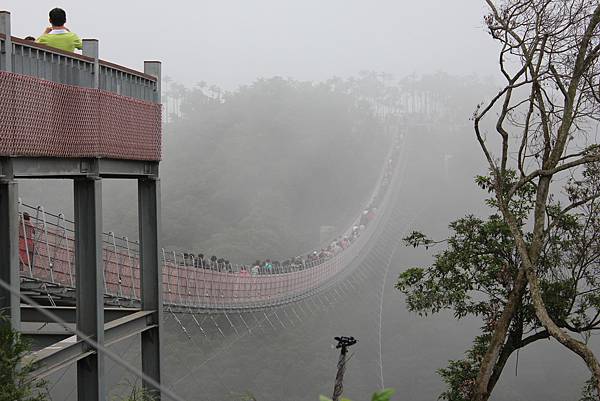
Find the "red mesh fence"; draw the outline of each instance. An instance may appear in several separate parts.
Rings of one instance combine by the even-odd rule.
[[[0,156],[54,157],[96,157],[120,159],[157,161],[161,160],[161,104],[151,103],[95,89],[60,84],[28,76],[0,71]]]

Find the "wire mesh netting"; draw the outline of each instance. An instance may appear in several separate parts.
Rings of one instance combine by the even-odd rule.
[[[119,159],[157,161],[161,159],[161,105],[119,95],[101,90],[61,84],[29,76],[0,71],[0,154],[4,156],[53,157],[99,157]]]

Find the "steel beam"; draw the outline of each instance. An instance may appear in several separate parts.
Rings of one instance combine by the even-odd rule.
[[[153,329],[145,331],[141,336],[142,362],[142,372],[160,384],[161,375],[162,349],[162,268],[160,261],[160,215],[161,211],[160,204],[160,183],[158,179],[140,179],[138,183],[138,206],[140,250],[141,291],[141,305],[143,311],[154,311],[153,317],[156,325]],[[160,392],[144,380],[143,386],[152,393],[156,400],[160,400]]]
[[[91,158],[62,158],[48,157],[44,158],[24,157],[7,157],[0,160],[0,171],[9,173],[16,178],[76,178],[85,177],[118,178],[134,178],[154,177],[158,176],[158,161],[145,161]]]
[[[31,373],[32,377],[42,378],[75,362],[79,363],[92,356],[97,355],[95,349],[91,347],[81,339],[76,336],[71,336],[63,340],[39,351],[33,353],[25,358],[25,362],[33,362],[37,368]],[[118,319],[104,325],[104,345],[108,346],[133,336],[156,328],[156,324],[154,320],[155,311],[139,311]],[[78,381],[78,394],[80,385]]]
[[[43,309],[54,314],[66,323],[76,323],[76,308],[69,306],[44,306]],[[21,322],[27,322],[44,323],[49,322],[47,317],[35,307],[27,305],[21,305]],[[105,323],[127,316],[138,311],[138,308],[123,308],[114,307],[110,308],[104,308],[104,319]]]
[[[104,318],[103,314],[104,298],[104,289],[102,265],[102,217],[101,206],[102,202],[101,183],[100,178],[79,178],[74,181],[75,229],[76,299],[76,327],[81,333],[92,338],[100,345],[104,345]],[[106,388],[104,366],[104,355],[90,352],[84,357],[77,360],[77,392],[79,401],[104,401],[106,397]],[[88,351],[86,346],[82,346],[81,352]]]
[[[20,300],[18,294],[20,290],[19,265],[18,200],[18,186],[17,182],[11,179],[0,179],[0,278],[15,290],[15,294],[0,287],[0,311],[10,319],[13,329],[19,330],[20,324]]]

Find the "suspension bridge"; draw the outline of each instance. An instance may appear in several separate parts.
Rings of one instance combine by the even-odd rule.
[[[201,336],[214,327],[225,338],[229,330],[239,337],[266,325],[283,327],[301,316],[296,308],[284,309],[310,299],[324,305],[331,304],[376,269],[359,268],[368,254],[378,247],[388,269],[397,245],[400,216],[395,208],[404,170],[402,138],[399,134],[383,163],[381,173],[366,206],[374,213],[367,222],[361,220],[362,209],[347,230],[338,234],[342,241],[320,257],[300,260],[265,271],[251,271],[248,266],[205,263],[188,254],[160,248],[160,185],[158,168],[161,156],[160,62],[146,61],[143,73],[99,59],[99,41],[84,40],[83,55],[67,53],[10,36],[10,13],[0,12],[0,109],[0,279],[11,287],[0,289],[0,309],[7,311],[14,328],[35,336],[38,348],[29,358],[36,363],[35,377],[46,377],[76,364],[78,400],[102,400],[107,398],[103,347],[137,336],[141,337],[141,364],[145,387],[157,389],[161,384],[162,328],[166,311],[191,339],[192,335],[178,316],[190,315]],[[139,241],[102,230],[101,181],[114,178],[138,180]],[[74,180],[75,219],[22,202],[18,195],[18,180],[32,178],[64,178]],[[27,332],[27,323],[44,323],[50,329]],[[225,318],[218,323],[215,315]],[[55,321],[62,323],[56,331]]]
[[[163,305],[174,311],[196,310],[203,312],[267,308],[297,301],[314,293],[349,267],[359,256],[375,231],[386,205],[387,191],[397,164],[400,148],[399,142],[388,155],[384,169],[367,206],[373,210],[367,222],[361,209],[357,213],[357,217],[346,231],[337,236],[342,244],[314,259],[307,260],[304,256],[291,259],[296,261],[286,264],[277,264],[269,270],[262,270],[252,273],[249,265],[204,261],[200,262],[192,253],[171,251],[161,248],[162,292]],[[75,302],[75,231],[73,221],[67,220],[62,213],[49,213],[41,206],[33,206],[19,202],[19,258],[21,289],[39,303],[54,306],[73,306]],[[140,266],[139,243],[111,232],[103,232],[102,237],[102,274],[105,307],[140,308]]]

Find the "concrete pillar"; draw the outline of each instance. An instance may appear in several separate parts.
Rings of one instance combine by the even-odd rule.
[[[74,180],[75,230],[76,297],[76,326],[79,331],[95,339],[100,345],[104,345],[104,292],[102,250],[102,203],[101,180],[97,178],[80,178]],[[104,356],[95,352],[77,362],[77,385],[78,401],[106,401],[106,388],[104,366]]]
[[[152,322],[158,326],[145,331],[141,334],[142,361],[142,371],[157,382],[161,383],[162,341],[162,266],[160,262],[160,181],[156,178],[138,179],[138,208],[140,249],[141,297],[142,310],[155,311]],[[156,400],[160,400],[160,393],[147,382],[143,382],[144,388],[150,391]]]
[[[0,278],[14,289],[18,295],[20,290],[19,269],[19,242],[18,199],[18,186],[17,182],[11,179],[0,179]],[[13,329],[20,330],[20,297],[0,287],[0,310],[10,319]]]

